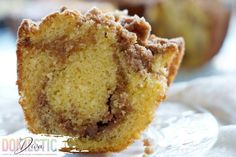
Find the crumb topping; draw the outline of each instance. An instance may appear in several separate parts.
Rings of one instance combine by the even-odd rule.
[[[176,49],[175,44],[171,44],[164,39],[159,38],[154,35],[150,35],[151,27],[144,19],[137,16],[131,17],[125,14],[128,13],[103,13],[99,10],[95,8],[83,15],[81,15],[75,11],[70,11],[64,7],[59,14],[68,14],[69,11],[83,19],[81,22],[91,20],[97,24],[101,24],[106,25],[115,31],[117,35],[117,40],[122,51],[127,57],[127,62],[131,64],[135,71],[139,70],[148,69],[150,68],[152,57],[151,53],[153,54],[160,53],[167,48],[171,48]],[[62,52],[66,54],[70,51],[72,51],[79,48],[81,43],[86,42],[94,38],[85,36],[85,39],[69,40],[64,36],[52,40],[48,42],[43,42],[43,45],[40,45],[41,41],[37,43],[32,43],[29,37],[20,38],[19,43],[25,46],[35,45],[43,49],[51,50],[55,50],[58,52]],[[19,31],[23,33],[32,32],[36,31],[33,29],[40,29],[36,24],[28,20],[23,22]],[[183,47],[180,42],[179,46]]]

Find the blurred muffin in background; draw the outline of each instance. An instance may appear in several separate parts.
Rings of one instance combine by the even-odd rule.
[[[186,42],[186,52],[183,63],[183,66],[189,68],[194,68],[198,67],[202,65],[211,59],[219,50],[222,44],[227,31],[229,21],[230,13],[219,1],[215,0],[164,0],[160,1],[160,0],[154,5],[149,5],[145,11],[145,15],[152,24],[153,31],[159,36],[169,38],[179,36],[183,36]]]
[[[208,62],[219,50],[222,44],[227,31],[229,20],[230,15],[230,11],[224,7],[222,3],[217,0],[144,0],[117,0],[116,3],[120,9],[128,9],[130,14],[132,15],[136,14],[140,16],[144,16],[152,25],[153,33],[161,37],[168,38],[183,36],[186,42],[186,51],[182,66],[183,65],[186,68],[196,68]]]

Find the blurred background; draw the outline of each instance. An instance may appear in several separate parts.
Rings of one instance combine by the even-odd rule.
[[[1,102],[7,101],[14,98],[16,102],[18,97],[17,88],[15,84],[16,80],[16,45],[17,29],[20,24],[22,19],[31,19],[35,21],[40,21],[43,17],[52,12],[58,11],[63,6],[72,9],[80,10],[81,12],[85,12],[95,6],[99,8],[105,12],[119,9],[122,10],[127,9],[130,15],[136,14],[144,17],[152,26],[152,33],[164,38],[172,38],[180,36],[184,36],[186,43],[186,53],[179,73],[176,80],[178,82],[191,80],[200,77],[216,75],[236,74],[236,0],[96,0],[36,0],[0,0],[0,90],[0,96]]]

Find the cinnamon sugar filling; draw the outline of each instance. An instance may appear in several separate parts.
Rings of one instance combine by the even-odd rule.
[[[83,137],[89,137],[94,138],[98,134],[104,130],[109,128],[114,127],[120,122],[125,119],[125,117],[132,109],[128,101],[128,96],[126,92],[127,80],[124,70],[116,53],[115,52],[111,55],[117,67],[116,74],[116,84],[115,88],[109,95],[106,102],[107,111],[101,119],[91,121],[87,122],[86,120],[79,125],[72,122],[72,118],[79,118],[80,113],[75,110],[77,104],[70,104],[70,117],[67,116],[65,110],[55,110],[50,103],[49,99],[47,95],[47,88],[49,88],[50,79],[53,79],[53,74],[49,79],[48,75],[45,77],[41,92],[38,94],[38,98],[36,104],[36,108],[40,122],[46,132],[54,134],[59,133],[58,128],[52,128],[50,125],[49,119],[57,124],[60,130],[66,135],[76,136]],[[76,50],[80,50],[80,45],[82,44],[80,38],[73,41],[67,41],[65,37],[63,37],[52,42],[52,44],[41,44],[35,45],[31,44],[32,48],[40,49],[43,51],[47,51],[55,55],[58,60],[61,67],[65,68],[66,64],[65,58],[71,56]],[[59,73],[56,68],[52,73]],[[28,39],[27,41],[28,45],[30,42]],[[94,39],[92,43],[96,42]],[[72,47],[70,49],[66,47]],[[79,42],[80,44],[75,44]],[[70,43],[70,45],[67,44]]]
[[[117,79],[118,85],[117,83],[116,88],[112,94],[110,94],[106,104],[108,106],[108,110],[105,116],[101,120],[92,122],[93,123],[88,123],[84,124],[81,126],[74,125],[71,121],[71,119],[66,119],[65,115],[61,112],[56,112],[52,110],[49,103],[48,102],[46,94],[42,93],[39,94],[38,98],[37,109],[39,110],[39,114],[41,118],[41,122],[45,129],[49,128],[48,120],[46,119],[49,117],[44,117],[44,113],[50,114],[54,121],[58,122],[58,123],[62,130],[64,130],[64,133],[70,135],[74,135],[82,137],[95,137],[98,133],[103,131],[105,129],[113,127],[124,119],[127,114],[132,110],[127,99],[127,95],[125,91],[126,89],[127,82],[124,78],[125,76],[122,68],[119,64],[116,76],[117,74]],[[71,109],[71,113],[75,118],[78,113],[77,113],[72,110]],[[55,133],[54,131],[56,130],[51,130],[51,133]],[[46,87],[47,85],[47,80],[45,83]]]

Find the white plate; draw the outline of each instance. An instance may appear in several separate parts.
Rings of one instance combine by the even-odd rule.
[[[131,157],[142,157],[144,153],[143,139],[149,139],[152,145],[151,149],[155,151],[148,156],[169,157],[200,157],[206,154],[211,147],[213,146],[217,139],[218,133],[218,126],[217,122],[213,116],[205,110],[193,108],[193,107],[185,105],[178,103],[163,103],[159,109],[158,109],[156,117],[152,123],[148,128],[143,134],[141,139],[137,141],[125,150],[119,153],[93,154],[72,154],[58,153],[58,156],[71,157]],[[27,129],[24,129],[13,134],[13,135],[18,136],[28,136],[26,135],[34,136],[28,133]]]

